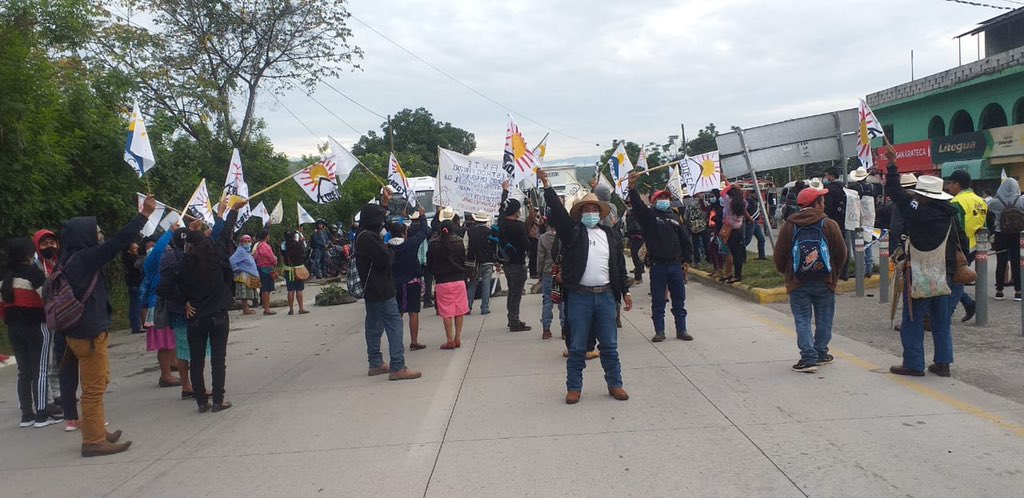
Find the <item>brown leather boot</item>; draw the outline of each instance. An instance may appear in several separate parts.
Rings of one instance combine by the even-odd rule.
[[[109,443],[116,443],[120,438],[122,434],[122,430],[118,430],[114,432],[106,432],[106,441]]]
[[[624,401],[629,399],[629,395],[623,388],[619,387],[614,387],[616,388],[609,387],[608,392],[613,398],[617,400]]]
[[[400,371],[389,374],[389,381],[409,380],[416,379],[421,377],[421,372],[409,369],[410,368],[405,368]]]
[[[377,367],[370,367],[368,370],[368,376],[375,376],[389,373],[389,364],[382,364]]]
[[[580,399],[581,393],[580,391],[568,391],[566,395],[565,400],[566,404],[574,404],[578,403]]]
[[[120,453],[128,450],[132,443],[129,440],[128,442],[117,444],[115,443],[105,442],[93,444],[83,444],[81,450],[81,456],[86,457],[105,456]]]

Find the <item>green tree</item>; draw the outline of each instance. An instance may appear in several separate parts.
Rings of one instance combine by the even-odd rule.
[[[438,146],[464,154],[470,154],[477,148],[474,134],[454,126],[449,122],[437,121],[427,109],[421,107],[414,110],[406,108],[391,117],[390,128],[388,121],[381,124],[381,135],[371,130],[354,145],[352,152],[359,157],[368,154],[380,154],[386,159],[391,150],[390,135],[393,132],[394,152],[409,154],[404,158],[396,155],[409,176],[436,176],[438,160]]]
[[[699,131],[697,137],[687,142],[686,147],[686,154],[692,156],[714,151],[718,149],[716,138],[719,134],[714,124],[710,123],[704,128]]]
[[[668,178],[668,169],[662,169],[648,175],[641,176],[636,187],[642,193],[647,193],[657,189],[663,188]],[[611,148],[604,151],[598,164],[598,169],[605,174],[610,180],[614,181],[610,172],[609,160],[621,141],[614,140]],[[652,168],[663,163],[660,147],[655,144],[646,146],[648,166]],[[624,146],[628,157],[635,166],[640,154],[641,145],[627,141]]]

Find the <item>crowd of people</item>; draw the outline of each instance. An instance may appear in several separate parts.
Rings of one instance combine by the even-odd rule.
[[[464,320],[479,299],[478,314],[489,315],[495,279],[504,274],[506,285],[506,326],[509,333],[531,331],[520,310],[528,279],[537,278],[542,300],[540,340],[551,340],[557,332],[566,345],[566,404],[579,403],[586,360],[600,358],[609,396],[627,401],[616,342],[622,314],[633,309],[632,288],[648,279],[653,343],[666,340],[666,311],[671,311],[676,340],[695,340],[687,325],[686,288],[690,266],[708,263],[713,276],[726,283],[741,282],[750,243],[757,238],[756,257],[767,260],[764,232],[768,214],[754,190],[730,183],[706,193],[676,199],[668,188],[646,195],[630,189],[621,217],[611,199],[611,187],[594,183],[592,192],[570,203],[561,198],[542,169],[537,172],[543,191],[543,204],[511,198],[507,181],[496,220],[486,211],[465,216],[443,206],[430,220],[422,207],[406,219],[389,219],[390,189],[360,210],[358,227],[349,234],[365,312],[364,324],[369,376],[387,375],[393,381],[421,378],[406,362],[404,330],[408,322],[410,351],[428,348],[420,327],[420,313],[431,308],[444,324],[443,350],[461,349]],[[149,195],[134,218],[108,239],[92,217],[73,218],[57,233],[47,230],[7,241],[0,299],[18,368],[17,389],[22,416],[20,427],[44,427],[64,421],[66,431],[82,431],[82,456],[108,455],[126,450],[132,442],[120,442],[121,432],[107,432],[103,401],[109,378],[107,347],[113,314],[105,265],[121,255],[131,333],[145,333],[147,350],[156,353],[160,387],[180,387],[181,399],[194,400],[200,413],[226,411],[226,351],[230,326],[228,311],[239,303],[243,314],[274,315],[270,296],[283,275],[290,315],[305,315],[304,282],[327,275],[324,260],[332,243],[327,224],[320,219],[308,245],[302,230],[288,230],[276,248],[269,231],[237,237],[232,229],[246,201],[221,206],[212,228],[199,221],[173,226],[157,237],[137,238],[156,204]],[[862,233],[850,229],[848,209],[860,210],[858,226],[886,229],[903,302],[900,330],[904,362],[891,368],[893,374],[949,376],[954,354],[950,323],[956,306],[964,304],[966,321],[973,317],[975,304],[967,292],[982,227],[993,233],[997,259],[996,300],[1010,284],[1020,300],[1019,241],[1024,225],[1024,202],[1016,179],[1006,179],[988,201],[972,192],[970,175],[960,170],[946,178],[900,174],[892,150],[884,184],[865,170],[854,170],[845,181],[838,171],[830,171],[823,180],[800,181],[788,192],[772,258],[789,294],[800,358],[791,370],[810,373],[836,360],[829,352],[837,283],[848,278],[853,239]],[[930,330],[936,347],[932,364],[925,366],[924,331]],[[865,255],[864,274],[871,275],[873,262]],[[389,349],[386,359],[380,348],[385,333]],[[208,390],[205,374],[209,362],[211,379]]]

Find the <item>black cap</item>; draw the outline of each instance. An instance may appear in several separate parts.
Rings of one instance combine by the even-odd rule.
[[[971,176],[969,172],[965,170],[956,170],[951,173],[945,180],[950,182],[954,182],[960,185],[962,189],[970,188],[972,180]]]

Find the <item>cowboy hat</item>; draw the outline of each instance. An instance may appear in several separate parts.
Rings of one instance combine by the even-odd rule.
[[[479,223],[490,223],[490,214],[480,211],[482,212],[473,213],[472,216],[473,220]]]
[[[440,211],[439,216],[439,221],[443,222],[452,220],[455,218],[456,214],[455,210],[449,207],[445,207]]]
[[[807,186],[812,188],[819,189],[823,189],[824,185],[821,179],[819,178],[813,178],[807,182]]]
[[[582,199],[577,200],[573,205],[570,214],[575,219],[580,219],[583,207],[590,204],[599,206],[601,219],[607,217],[610,212],[610,208],[608,203],[600,201],[595,194],[590,193],[585,195]]]
[[[913,193],[934,199],[941,200],[948,200],[954,197],[942,190],[944,183],[942,179],[938,177],[927,175],[918,177],[915,188],[909,190]]]
[[[917,177],[912,173],[905,173],[900,176],[900,184],[902,187],[909,188],[916,186],[917,182]]]
[[[864,180],[870,175],[865,167],[862,166],[849,173],[850,181],[857,182]]]
[[[420,213],[417,209],[417,211],[415,211],[410,215],[410,219],[413,220],[418,220],[420,217]]]

